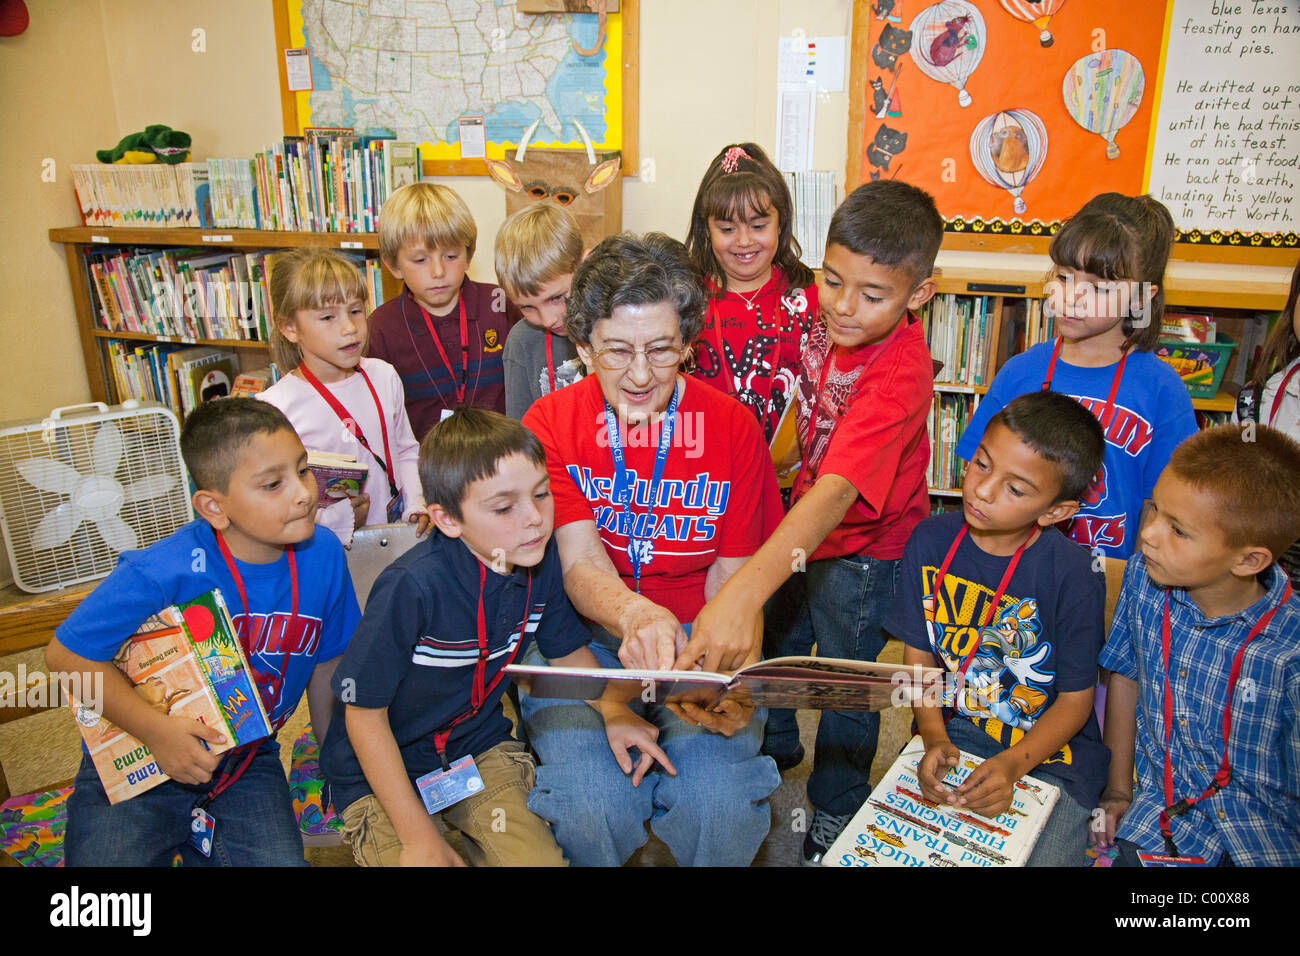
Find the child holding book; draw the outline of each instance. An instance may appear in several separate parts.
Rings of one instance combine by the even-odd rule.
[[[726,146],[711,162],[696,193],[686,244],[694,262],[707,279],[710,298],[704,327],[694,350],[698,365],[692,376],[736,398],[755,415],[769,444],[794,394],[802,349],[817,312],[817,290],[811,270],[800,261],[801,248],[793,235],[794,207],[784,178],[756,143]]]
[[[1052,343],[1039,344],[1010,359],[998,373],[957,445],[956,453],[969,462],[991,417],[1014,396],[1041,389],[1052,389],[1077,398],[1101,420],[1108,441],[1105,460],[1067,534],[1082,546],[1119,559],[1132,554],[1143,505],[1175,446],[1197,429],[1190,398],[1176,371],[1154,355],[1164,312],[1164,273],[1173,237],[1173,221],[1166,207],[1150,197],[1105,193],[1091,199],[1054,236],[1048,251],[1054,265],[1047,305],[1060,336]]]
[[[1296,308],[1300,295],[1300,264],[1296,264],[1286,304],[1267,339],[1252,379],[1239,395],[1235,416],[1238,421],[1250,421],[1269,425],[1300,442],[1300,311]],[[1300,542],[1278,557],[1278,561],[1288,573],[1294,587],[1300,587]]]
[[[1104,578],[1092,572],[1090,555],[1070,543],[1054,526],[1072,516],[1101,463],[1105,441],[1097,419],[1072,398],[1041,390],[1016,397],[991,419],[962,482],[962,511],[932,517],[919,524],[906,545],[899,595],[882,626],[905,643],[904,664],[942,667],[945,675],[942,703],[924,698],[914,708],[916,726],[927,750],[916,771],[923,795],[933,802],[994,817],[1010,807],[1016,781],[1027,773],[1059,787],[1062,793],[1029,858],[1028,866],[1080,865],[1087,845],[1089,817],[1104,783],[1107,760],[1093,707],[1098,654],[1103,640]],[[986,760],[959,786],[951,789],[942,779],[964,751]]]
[[[185,863],[232,865],[304,865],[303,847],[274,737],[214,756],[206,743],[224,743],[224,734],[199,722],[165,715],[152,708],[111,662],[121,646],[152,613],[219,588],[227,602],[272,726],[278,729],[294,711],[305,690],[316,734],[326,735],[330,721],[329,677],[360,616],[342,548],[335,536],[315,524],[317,486],[306,464],[307,454],[285,416],[274,406],[250,399],[234,398],[202,404],[187,418],[180,441],[185,463],[198,489],[192,501],[200,517],[149,548],[123,554],[116,568],[59,627],[45,654],[50,670],[103,675],[103,716],[149,747],[169,781],[111,806],[89,756],[85,754],[68,805],[67,865],[170,865],[177,856]],[[187,843],[197,809],[204,809],[216,821],[210,858]]]
[[[563,865],[565,861],[547,823],[527,808],[535,767],[524,745],[515,740],[501,704],[505,666],[523,656],[534,639],[541,654],[559,666],[597,667],[585,630],[565,596],[561,564],[551,539],[554,515],[544,452],[538,439],[517,422],[486,410],[462,409],[434,427],[421,445],[420,470],[429,512],[437,531],[394,562],[377,580],[356,633],[333,678],[339,704],[322,752],[322,766],[344,819],[344,835],[360,865],[466,865],[439,834],[433,812],[464,835],[467,855],[475,865]],[[591,703],[604,719],[606,739],[618,763],[639,780],[654,759],[672,769],[655,741],[658,731],[621,704]],[[435,774],[462,799],[434,804],[421,800],[421,781]]]
[[[1300,538],[1300,444],[1268,426],[1226,425],[1198,432],[1175,449],[1153,492],[1152,506],[1141,532],[1139,550],[1130,560],[1100,665],[1111,671],[1104,734],[1112,753],[1108,783],[1101,804],[1107,814],[1101,843],[1117,838],[1119,865],[1139,865],[1139,853],[1198,859],[1209,865],[1300,865],[1300,684],[1300,600],[1275,559]]]
[[[687,669],[702,658],[704,670],[735,669],[758,647],[758,608],[794,573],[806,569],[807,599],[801,614],[809,622],[820,656],[874,660],[884,646],[879,621],[893,600],[904,544],[929,510],[925,474],[930,452],[925,420],[932,401],[933,375],[929,350],[915,313],[937,289],[931,274],[944,226],[930,195],[897,180],[865,183],[848,196],[832,216],[818,297],[820,314],[803,353],[797,407],[802,464],[793,492],[794,504],[771,538],[724,585],[696,617],[690,641],[675,662]],[[867,798],[879,723],[878,713],[824,712],[821,716],[808,794],[815,812],[803,845],[806,864],[817,864],[838,833]],[[725,726],[723,717],[686,704],[683,712],[706,727]]]
[[[585,368],[566,332],[565,316],[573,275],[583,257],[582,239],[578,223],[566,209],[545,201],[532,204],[505,219],[495,240],[495,270],[502,287],[525,321],[515,323],[506,340],[504,356],[507,415],[519,421],[539,397],[583,379]]]
[[[272,357],[281,368],[293,371],[256,397],[282,409],[309,451],[348,454],[368,470],[363,492],[318,509],[317,521],[334,531],[345,546],[350,545],[354,529],[367,525],[411,520],[427,527],[418,479],[418,448],[407,415],[402,384],[394,368],[383,360],[363,356],[367,334],[366,291],[361,275],[347,259],[327,249],[298,249],[278,255],[272,265],[270,288],[274,321],[271,332]]]
[[[519,317],[498,287],[465,278],[476,247],[477,229],[468,207],[451,188],[422,181],[404,187],[392,194],[379,212],[378,237],[381,261],[393,276],[404,281],[403,293],[378,307],[370,317],[370,355],[393,364],[402,379],[410,422],[417,441],[457,406],[467,405],[505,412],[505,391],[502,355],[509,328]]]

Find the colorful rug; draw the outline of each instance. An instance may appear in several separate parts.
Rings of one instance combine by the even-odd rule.
[[[67,818],[66,802],[72,791],[71,787],[63,789],[14,797],[0,804],[0,848],[24,867],[61,867],[64,863],[63,841]]]
[[[299,822],[300,830],[304,837],[334,837],[341,834],[342,820],[331,805],[326,805],[324,801],[325,784],[319,762],[320,749],[308,725],[303,733],[295,742],[292,750],[289,783],[294,812]]]

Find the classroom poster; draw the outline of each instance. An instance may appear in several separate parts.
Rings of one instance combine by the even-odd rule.
[[[931,191],[950,231],[1046,234],[1098,192],[1153,193],[1171,209],[1182,241],[1295,245],[1296,229],[1290,207],[1300,143],[1300,82],[1286,83],[1300,54],[1300,11],[1295,3],[1264,4],[1255,0],[1087,0],[869,0],[855,9],[870,19],[865,48],[854,47],[866,70],[859,90],[866,110],[858,156],[859,181],[897,177]],[[1224,193],[1226,172],[1214,183],[1191,182],[1223,161],[1261,179],[1260,189]],[[1196,140],[1216,119],[1235,133],[1216,148],[1214,135]],[[1253,102],[1200,89],[1205,82],[1229,94],[1254,84]],[[1228,143],[1253,134],[1249,156]],[[1238,128],[1245,112],[1252,129]],[[1195,187],[1218,184],[1218,193]]]

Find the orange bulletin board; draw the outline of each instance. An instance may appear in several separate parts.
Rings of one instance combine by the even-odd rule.
[[[854,0],[847,188],[874,178],[900,178],[932,193],[950,232],[1015,237],[1046,236],[1094,195],[1108,190],[1137,195],[1149,189],[1165,67],[1193,80],[1196,63],[1165,64],[1175,3],[1152,0]],[[1249,231],[1215,235],[1214,244],[1276,247],[1296,245],[1295,227],[1263,230],[1253,241]],[[1180,205],[1166,200],[1179,225],[1179,242],[1210,242],[1211,229],[1179,221]]]

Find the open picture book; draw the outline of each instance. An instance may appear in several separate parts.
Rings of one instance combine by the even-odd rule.
[[[636,695],[646,702],[664,703],[685,700],[706,708],[716,706],[723,698],[737,697],[755,706],[828,710],[873,711],[908,705],[941,675],[938,669],[844,659],[793,656],[769,659],[744,667],[732,675],[701,671],[632,670],[511,665],[504,670],[530,697],[595,700],[610,692],[627,700]]]

